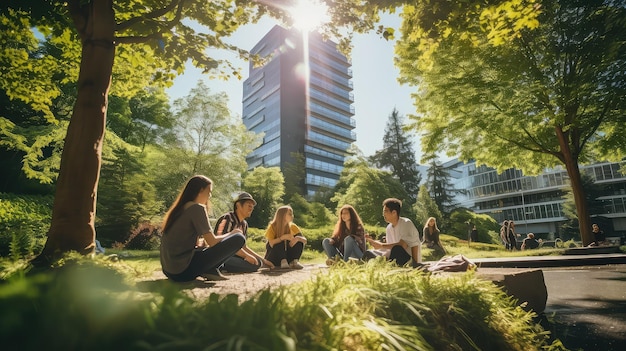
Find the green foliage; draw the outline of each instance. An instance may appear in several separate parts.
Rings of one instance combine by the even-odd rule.
[[[112,237],[106,234],[106,230],[101,230],[101,238],[105,241],[125,241],[132,227],[145,220],[151,220],[163,211],[164,203],[159,200],[159,196],[154,185],[154,180],[145,172],[149,168],[145,156],[139,152],[139,148],[130,145],[122,141],[114,133],[109,133],[106,138],[109,142],[105,144],[99,185],[98,208],[96,223],[99,228],[116,227]]]
[[[431,196],[426,186],[427,185],[422,185],[419,189],[417,200],[414,206],[414,209],[416,213],[416,221],[415,225],[419,230],[422,234],[422,229],[426,224],[428,217],[435,217],[437,223],[440,230],[444,230],[446,228],[447,224],[443,222],[443,215],[438,206]]]
[[[339,208],[345,204],[350,204],[356,209],[364,223],[375,225],[376,224],[385,225],[382,215],[382,203],[387,198],[394,197],[406,201],[408,197],[401,183],[389,172],[376,169],[369,167],[366,160],[362,158],[348,160],[345,164],[335,193],[331,200]],[[405,210],[409,212],[410,206],[406,206]]]
[[[283,196],[285,192],[284,182],[284,178],[278,167],[257,167],[243,177],[241,188],[251,194],[257,202],[257,205],[251,216],[247,221],[251,227],[262,228],[266,228],[268,224],[272,219],[276,210],[281,204]],[[295,217],[299,214],[295,212]]]
[[[383,140],[383,149],[375,152],[369,159],[379,168],[390,169],[395,178],[402,184],[407,195],[407,205],[411,205],[415,202],[420,182],[421,182],[421,175],[417,167],[413,145],[404,128],[404,117],[394,108],[388,119]]]
[[[493,218],[485,214],[478,214],[463,208],[458,208],[450,215],[450,224],[448,232],[452,235],[458,238],[467,240],[468,236],[468,230],[470,230],[472,225],[476,225],[478,232],[478,242],[499,244],[500,242],[499,232],[500,226]]]
[[[437,156],[432,156],[429,165],[427,173],[427,181],[426,183],[428,190],[437,206],[442,212],[445,218],[448,219],[452,211],[456,205],[454,199],[456,194],[460,194],[460,190],[455,189],[451,181],[451,175],[438,160]]]
[[[382,260],[373,260],[364,265],[353,265],[341,262],[308,282],[277,288],[272,292],[266,290],[241,303],[236,295],[221,296],[214,294],[204,301],[195,301],[180,290],[186,286],[165,281],[148,287],[152,293],[139,293],[137,287],[127,281],[124,264],[100,258],[91,260],[68,254],[52,271],[14,276],[0,286],[0,303],[3,313],[0,329],[0,339],[23,350],[38,350],[42,348],[108,350],[121,347],[128,350],[162,349],[277,350],[310,350],[331,349],[354,350],[461,350],[472,349],[495,350],[539,350],[549,346],[546,333],[532,321],[533,314],[524,311],[496,285],[471,273],[449,275],[429,275],[417,270],[396,267]]]
[[[317,228],[326,226],[336,220],[336,217],[322,204],[318,202],[309,202],[299,194],[295,193],[287,203],[294,209],[294,215],[297,214],[297,218],[296,222],[300,225],[309,228]]]
[[[53,200],[52,196],[33,196],[8,194],[2,193],[0,196],[0,256],[9,256],[15,259],[29,256],[39,251],[43,246],[45,238],[45,229],[49,224]]]

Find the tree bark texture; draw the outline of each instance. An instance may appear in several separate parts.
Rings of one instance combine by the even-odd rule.
[[[579,231],[581,236],[581,240],[584,246],[588,245],[592,242],[591,231],[591,221],[589,216],[585,193],[578,163],[578,155],[573,153],[568,142],[568,133],[563,131],[561,128],[557,128],[556,134],[558,138],[560,146],[562,160],[565,164],[570,183],[573,193],[579,225]]]
[[[69,251],[76,251],[82,254],[92,253],[94,249],[95,231],[94,222],[95,218],[97,189],[101,164],[101,157],[105,126],[109,90],[115,53],[114,41],[115,29],[115,21],[112,0],[93,0],[89,2],[78,0],[68,1],[68,8],[82,42],[82,53],[78,83],[78,93],[65,140],[57,183],[51,223],[44,249],[36,260],[48,262]]]

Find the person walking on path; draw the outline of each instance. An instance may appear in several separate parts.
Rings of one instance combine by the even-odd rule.
[[[247,238],[248,223],[245,219],[250,217],[257,203],[252,196],[248,192],[243,192],[235,198],[233,206],[233,211],[223,215],[216,221],[215,228],[216,234],[220,235],[229,233],[236,229],[241,229],[243,236]],[[274,268],[274,264],[270,261],[266,259],[244,244],[244,246],[234,255],[225,261],[222,270],[231,273],[244,273],[255,272],[264,265],[270,268]]]
[[[332,236],[323,240],[322,245],[327,257],[326,264],[330,266],[335,262],[335,257],[341,257],[345,262],[352,258],[361,259],[366,249],[365,236],[365,231],[360,217],[352,205],[345,205],[340,208],[338,215],[339,218],[335,226]]]
[[[210,280],[221,280],[226,279],[220,272],[218,268],[230,257],[243,247],[246,241],[240,229],[235,229],[228,234],[215,235],[209,222],[207,209],[213,188],[213,183],[207,176],[197,175],[188,180],[188,181],[164,217],[163,232],[160,249],[160,260],[163,272],[169,279],[179,282],[191,281],[200,276]],[[196,247],[199,237],[203,238],[209,247]]]
[[[302,269],[303,267],[299,262],[302,253],[307,240],[302,234],[300,229],[293,221],[294,217],[293,210],[290,206],[286,205],[278,208],[266,231],[265,235],[267,240],[265,259],[269,260],[274,266],[284,269],[292,268],[293,269]]]
[[[383,201],[383,217],[388,224],[386,228],[386,242],[375,240],[368,235],[365,236],[368,243],[372,245],[375,250],[368,250],[363,256],[368,259],[378,256],[385,256],[390,261],[394,261],[399,265],[404,265],[410,261],[412,261],[413,266],[417,266],[421,261],[421,243],[418,230],[410,219],[400,216],[402,204],[401,200],[394,198],[389,198]]]

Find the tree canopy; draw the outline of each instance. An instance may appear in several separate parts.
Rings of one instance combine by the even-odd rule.
[[[621,127],[626,120],[626,50],[623,44],[626,37],[626,7],[623,1],[530,1],[470,1],[461,17],[460,2],[451,2],[449,7],[440,7],[427,1],[403,8],[402,38],[396,48],[402,82],[416,86],[415,103],[419,111],[411,117],[414,127],[423,133],[422,142],[423,151],[428,154],[440,150],[466,161],[471,160],[503,170],[510,167],[519,168],[527,174],[536,174],[548,167],[563,165],[567,170],[575,196],[583,243],[590,242],[588,217],[577,164],[597,160],[620,160],[626,149],[626,129]]]

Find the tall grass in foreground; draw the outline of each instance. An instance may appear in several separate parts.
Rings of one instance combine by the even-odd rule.
[[[314,280],[280,288],[272,292],[264,291],[241,303],[235,295],[221,296],[214,294],[205,301],[196,301],[180,291],[189,286],[169,282],[158,286],[157,291],[141,292],[112,264],[96,260],[71,262],[52,271],[28,275],[15,275],[0,285],[0,340],[3,345],[19,345],[20,350],[217,350],[538,350],[563,350],[559,342],[549,345],[547,334],[531,320],[533,315],[518,308],[510,298],[490,282],[476,278],[473,273],[448,275],[429,275],[416,270],[396,267],[377,259],[364,265],[338,264],[316,276]]]

